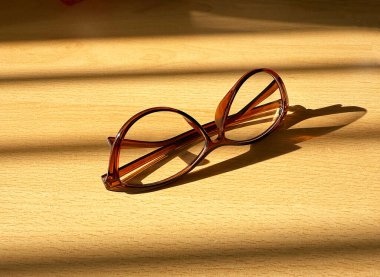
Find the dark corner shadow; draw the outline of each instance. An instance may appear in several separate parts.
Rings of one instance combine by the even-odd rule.
[[[129,188],[125,193],[132,194],[136,194],[156,191],[173,187],[201,180],[213,176],[232,171],[295,151],[301,148],[298,144],[305,141],[328,134],[352,123],[360,118],[366,113],[366,109],[354,106],[344,106],[338,104],[317,109],[308,109],[299,105],[291,106],[285,120],[280,128],[269,136],[258,142],[251,145],[249,151],[235,157],[219,163],[211,165],[189,173],[174,183],[164,186],[141,188]],[[302,122],[307,125],[309,119],[318,118],[323,121],[324,117],[335,115],[344,115],[339,121],[334,121],[334,125],[319,127],[307,127],[297,128],[296,125]],[[216,150],[223,151],[221,148]]]
[[[176,1],[164,0],[159,1],[153,0],[134,1],[130,0],[84,0],[72,6],[65,5],[59,0],[19,0],[15,1],[2,1],[0,12],[0,41],[11,41],[95,38],[131,37],[142,36],[146,37],[159,36],[211,34],[224,33],[248,33],[306,31],[325,26],[380,28],[379,5],[378,0],[369,0],[365,2],[349,0],[343,2],[339,0],[321,1],[281,0],[261,1],[239,0],[232,1],[224,0],[219,1],[209,0],[180,0]],[[277,24],[257,24],[258,20]]]

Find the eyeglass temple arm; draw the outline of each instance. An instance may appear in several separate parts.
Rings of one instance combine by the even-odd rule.
[[[119,170],[119,175],[122,176],[156,159],[161,159],[160,157],[174,150],[185,146],[202,138],[201,135],[193,129],[168,140],[164,141],[151,142],[127,140],[123,140],[121,147],[124,146],[147,147],[161,147],[123,166]],[[281,99],[256,107],[255,106],[264,100],[276,90],[277,86],[270,85],[260,93],[260,94],[242,109],[242,110],[235,114],[230,116],[226,120],[226,129],[230,128],[237,124],[248,120],[255,116],[260,118],[260,114],[281,106],[282,101]],[[213,121],[203,125],[203,127],[209,135],[217,132],[217,127],[214,120]],[[109,138],[109,142],[112,143],[114,138]]]
[[[259,94],[249,103],[236,114],[232,116],[238,115],[242,116],[246,114],[244,113],[248,113],[256,107],[271,95],[279,88],[277,83],[274,79],[263,91]]]
[[[119,175],[122,176],[144,165],[154,161],[157,159],[161,159],[163,155],[166,155],[172,151],[186,146],[201,139],[201,135],[194,130],[189,131],[184,133],[179,136],[172,142],[168,140],[165,145],[123,166],[119,170]],[[281,104],[281,100],[277,100],[261,106],[251,109],[248,113],[248,111],[242,116],[238,118],[232,120],[232,116],[229,123],[227,119],[227,128],[248,120],[253,116],[266,111],[270,110],[274,108],[278,108]],[[204,125],[203,125],[209,135],[218,132],[214,121]],[[140,146],[144,143],[147,145],[150,144],[154,145],[154,147],[159,147],[158,143],[162,143],[163,142],[138,142]]]
[[[259,104],[267,98],[274,92],[278,89],[278,84],[273,80],[262,92],[243,108],[237,113],[230,116],[226,119],[226,123],[227,129],[232,123],[232,125],[246,121],[250,119],[256,115],[264,112],[269,110],[277,108],[281,106],[281,100],[274,101],[262,106],[257,107],[258,103]],[[195,130],[191,130],[180,135],[167,140],[148,142],[150,141],[144,141],[123,139],[121,146],[123,148],[127,146],[138,147],[156,147],[163,146],[178,140],[182,138],[183,136],[190,135],[195,132]],[[215,121],[212,121],[201,126],[209,133],[215,131],[216,127]],[[110,146],[114,143],[115,137],[108,137],[108,142]]]

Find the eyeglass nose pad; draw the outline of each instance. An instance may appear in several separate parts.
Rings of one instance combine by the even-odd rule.
[[[215,114],[215,124],[217,128],[218,132],[218,138],[220,138],[224,136],[224,125],[226,114],[227,112],[228,114],[229,104],[232,100],[231,99],[234,95],[234,91],[235,85],[224,97],[220,102],[217,107]]]
[[[184,119],[192,128],[197,129],[197,126],[191,121],[187,118],[183,116]]]
[[[110,147],[112,147],[113,143],[114,143],[115,139],[114,137],[109,137],[108,136],[107,141]]]
[[[201,136],[203,136],[202,131],[204,130],[200,131],[199,128],[200,128],[204,129],[199,125],[198,127],[195,123],[184,116],[183,117],[188,124]],[[207,137],[207,134],[205,131],[206,135]]]

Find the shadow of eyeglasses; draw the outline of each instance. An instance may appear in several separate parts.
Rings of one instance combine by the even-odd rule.
[[[250,149],[246,152],[237,156],[221,162],[204,167],[196,171],[191,172],[179,180],[171,184],[160,187],[131,188],[125,193],[132,194],[136,194],[156,191],[190,183],[221,174],[232,171],[295,151],[301,148],[298,144],[305,141],[328,134],[352,123],[362,117],[366,113],[366,109],[354,106],[347,106],[345,107],[340,104],[338,104],[317,109],[308,109],[299,105],[289,107],[289,113],[282,125],[278,130],[266,138],[256,143],[250,145]],[[319,118],[333,115],[347,115],[346,117],[333,121],[334,123],[327,126],[319,127],[314,127],[307,122],[312,119]],[[294,128],[299,124],[306,125],[299,128]]]

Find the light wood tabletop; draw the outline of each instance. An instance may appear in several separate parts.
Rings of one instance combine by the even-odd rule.
[[[0,185],[0,276],[70,276],[74,275],[119,276],[221,275],[236,276],[380,276],[380,151],[379,147],[380,93],[380,4],[376,1],[226,1],[116,1],[86,0],[68,7],[57,1],[22,1],[1,2],[0,17]],[[218,103],[241,75],[248,70],[263,67],[272,68],[280,74],[287,88],[292,113],[287,116],[282,127],[264,140],[250,146],[218,148],[207,159],[207,163],[169,187],[146,193],[134,194],[107,191],[99,177],[107,171],[109,155],[107,136],[115,136],[121,126],[137,112],[154,106],[167,106],[184,110],[202,124],[213,120]],[[287,128],[289,122],[297,123]]]

